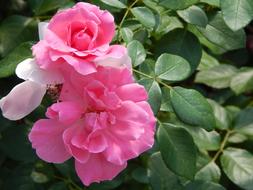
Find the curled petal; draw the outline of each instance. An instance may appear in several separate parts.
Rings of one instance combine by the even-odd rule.
[[[67,127],[62,126],[62,124],[55,120],[49,119],[43,119],[38,121],[34,124],[34,125],[29,135],[29,139],[32,143],[32,147],[36,149],[36,152],[39,157],[44,160],[48,162],[59,163],[61,163],[65,161],[71,157],[71,156],[67,151],[64,144],[63,139],[63,133],[66,128]]]
[[[19,78],[36,82],[42,84],[59,84],[63,82],[64,81],[63,77],[59,71],[54,69],[50,69],[46,70],[40,68],[36,63],[34,59],[29,58],[19,63],[16,69],[16,74]]]
[[[87,186],[94,182],[99,182],[105,180],[111,180],[123,170],[127,165],[127,163],[123,163],[122,165],[116,165],[109,162],[101,155],[96,154],[92,154],[87,162],[83,164],[77,161],[75,163],[76,172],[84,184]]]
[[[48,117],[52,119],[54,118],[56,119],[60,119],[58,120],[66,125],[69,125],[73,123],[80,118],[84,110],[82,109],[81,105],[75,102],[61,102],[53,104],[50,108],[49,107],[46,114],[47,116]]]
[[[37,83],[32,81],[26,81],[24,82],[19,84],[13,88],[9,94],[1,99],[0,104],[1,109],[3,113],[3,116],[11,120],[18,120],[24,117],[29,114],[36,108],[40,105],[42,99],[46,92],[46,86]]]

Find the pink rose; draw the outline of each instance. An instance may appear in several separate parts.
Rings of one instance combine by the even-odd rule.
[[[40,67],[46,69],[50,67],[60,67],[65,61],[76,69],[76,71],[84,75],[96,72],[96,67],[99,65],[104,65],[104,62],[112,61],[113,63],[109,65],[117,67],[120,66],[124,58],[124,65],[131,69],[130,59],[127,55],[126,48],[120,45],[110,46],[109,45],[114,35],[115,29],[114,18],[109,12],[100,10],[97,6],[81,2],[83,3],[78,3],[72,8],[60,11],[50,20],[49,24],[43,23],[40,24],[40,37],[43,39],[33,46],[33,53]],[[99,57],[99,61],[95,61],[97,57]]]
[[[151,148],[154,142],[155,118],[147,101],[147,93],[144,87],[134,82],[131,73],[128,69],[122,69],[98,67],[98,72],[84,76],[74,72],[66,74],[60,98],[60,102],[53,104],[48,110],[46,114],[49,119],[41,119],[35,123],[29,135],[29,138],[39,157],[48,162],[61,163],[74,156],[76,172],[84,184],[88,185],[93,182],[99,182],[105,180],[110,180],[126,167],[128,160],[136,157],[143,152]]]

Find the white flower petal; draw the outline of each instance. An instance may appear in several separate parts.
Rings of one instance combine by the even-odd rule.
[[[98,65],[102,66],[117,67],[126,67],[131,70],[132,69],[131,60],[129,56],[128,55],[127,50],[124,46],[118,45],[112,45],[110,48],[109,52],[106,55],[95,58],[94,62]]]
[[[120,67],[124,67],[124,66],[130,69],[131,69],[131,60],[129,56],[128,55],[124,55],[121,57],[112,57],[108,56],[98,59],[95,60],[95,62],[97,65],[104,66],[114,67],[118,68]]]
[[[16,75],[20,78],[24,80],[28,80],[36,82],[42,84],[59,84],[63,82],[64,81],[63,77],[59,71],[55,69],[45,70],[40,68],[36,63],[34,59],[28,58],[17,65],[16,71]]]
[[[9,119],[10,120],[18,120],[24,117],[30,113],[41,104],[42,99],[46,92],[46,85],[42,85],[35,82],[30,81],[26,81],[24,82],[19,84],[13,88],[7,96],[3,97],[0,101],[0,107],[2,111],[3,116]]]
[[[41,40],[43,40],[45,35],[45,33],[49,23],[47,22],[41,22],[38,24],[39,38]]]

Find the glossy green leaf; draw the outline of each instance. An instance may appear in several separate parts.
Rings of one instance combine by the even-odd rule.
[[[236,31],[246,26],[253,18],[253,1],[251,0],[221,0],[221,8],[224,20],[229,27],[233,30]]]
[[[133,37],[133,33],[131,29],[126,27],[125,27],[120,30],[121,34],[122,37],[125,42],[128,43],[132,41]]]
[[[207,27],[206,26],[208,23],[208,19],[205,13],[200,7],[194,5],[184,10],[177,11],[177,14],[184,20],[188,23],[196,25],[203,27]]]
[[[190,67],[188,62],[183,58],[179,56],[170,54],[164,53],[158,59],[156,63],[155,70],[155,72],[158,78],[170,81],[178,81],[183,80],[189,75],[190,71]]]
[[[209,5],[213,6],[220,7],[220,0],[200,0],[200,2],[209,4]]]
[[[220,146],[221,139],[220,134],[215,131],[211,131],[209,132],[203,129],[204,128],[189,126],[182,125],[182,127],[183,127],[190,133],[193,138],[195,143],[198,147],[199,149],[203,150],[207,150],[211,151],[218,150]]]
[[[235,127],[234,127],[236,131],[244,135],[253,137],[253,107],[249,107],[241,111],[238,115],[235,120]]]
[[[168,33],[161,38],[155,46],[155,51],[157,55],[162,55],[160,54],[165,53],[174,54],[182,57],[188,61],[190,65],[191,69],[191,73],[195,71],[195,70],[198,66],[199,65],[202,54],[202,50],[199,42],[196,36],[192,34],[192,33],[182,29],[177,29]]]
[[[144,48],[142,44],[138,41],[136,40],[134,40],[130,42],[127,46],[128,53],[131,58],[132,62],[133,65],[136,66],[140,65],[144,61],[146,57],[146,53]]]
[[[209,104],[211,105],[213,110],[216,121],[216,127],[220,129],[227,129],[231,126],[230,125],[232,122],[229,116],[229,115],[224,107],[223,107],[216,102],[210,99],[208,99]]]
[[[160,4],[168,8],[176,10],[180,9],[184,9],[200,1],[198,0],[160,0]]]
[[[140,22],[141,23],[146,27],[149,28],[153,28],[155,26],[156,22],[155,17],[153,13],[149,8],[145,7],[134,7],[136,8],[132,8],[131,11],[132,13]]]
[[[148,168],[149,168],[148,172],[149,180],[153,190],[167,190],[171,189],[176,190],[183,190],[183,187],[180,182],[178,176],[176,175],[167,168],[164,162],[161,157],[161,155],[158,151],[158,153],[154,153],[150,158],[148,164]]]
[[[195,181],[193,181],[188,183],[185,188],[185,190],[227,190],[224,187],[216,183],[210,182],[199,180]]]
[[[198,27],[198,29],[202,34],[204,36],[211,42],[223,49],[227,51],[232,50],[243,48],[245,47],[246,38],[245,33],[243,30],[239,30],[235,32],[230,29],[225,23],[220,12],[215,15],[211,17],[209,22],[205,29],[200,27]]]
[[[220,168],[215,164],[217,163],[215,163],[211,161],[211,162],[206,165],[199,170],[196,174],[195,179],[198,180],[208,181],[218,183],[220,179],[221,175],[221,173]]]
[[[197,150],[192,137],[191,136],[184,128],[179,127],[175,127],[169,124],[163,124],[159,126],[158,133],[158,140],[159,146],[161,153],[163,159],[168,168],[178,175],[191,179],[193,179],[196,171]]]
[[[204,50],[202,53],[202,55],[201,60],[199,66],[198,65],[198,70],[202,71],[203,70],[207,70],[211,69],[211,68],[219,65],[220,64],[218,60],[213,57],[205,52]]]
[[[242,188],[246,190],[252,190],[253,184],[253,155],[249,152],[245,150],[236,148],[227,148],[223,153],[221,157],[221,164],[223,169],[225,173],[228,177],[229,179]]]
[[[213,113],[213,111],[210,105],[207,101],[198,91],[190,89],[186,89],[181,87],[175,87],[170,90],[170,95],[173,108],[178,117],[184,122],[188,123],[192,125],[197,125],[208,130],[214,129],[215,125],[215,121]]]
[[[229,87],[232,78],[237,72],[237,70],[235,66],[224,64],[220,64],[222,65],[215,66],[207,70],[204,70],[197,73],[195,80],[195,82],[204,84],[214,88],[219,88],[217,89],[225,88]]]
[[[32,44],[33,43],[27,42],[25,43],[23,43],[14,49],[11,53],[7,55],[4,59],[0,60],[0,78],[7,77],[15,73],[16,66],[22,61],[32,56],[31,48]]]
[[[118,0],[101,0],[102,2],[112,7],[113,7],[117,8],[122,9],[126,8],[126,5],[120,1]]]
[[[139,81],[140,84],[144,86],[148,93],[149,99],[148,97],[148,101],[150,104],[154,113],[156,113],[158,112],[160,108],[161,102],[162,97],[161,90],[158,83],[155,81],[151,79],[143,79]]]
[[[173,112],[173,110],[170,99],[170,89],[166,88],[168,87],[163,87],[162,90],[162,101],[160,110],[163,111]]]
[[[249,68],[241,68],[241,70],[234,76],[233,77],[230,84],[231,89],[237,94],[242,94],[240,93],[246,92],[252,90],[253,90],[253,68],[247,67]]]

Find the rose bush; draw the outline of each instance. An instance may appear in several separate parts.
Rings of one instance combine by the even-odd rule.
[[[117,189],[164,190],[239,189],[252,190],[253,168],[252,99],[253,81],[252,54],[252,37],[253,1],[245,0],[96,0],[87,1],[60,0],[14,0],[0,2],[0,104],[2,115],[16,121],[10,121],[0,116],[0,189],[6,190],[21,189],[58,190],[75,189],[102,190]]]

